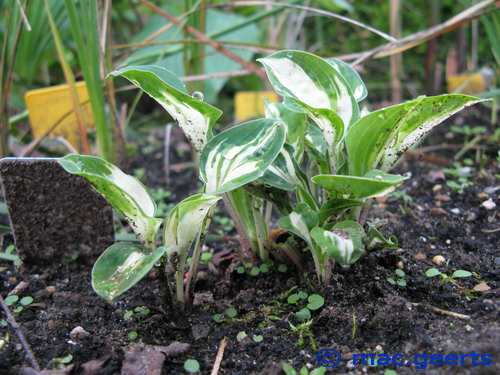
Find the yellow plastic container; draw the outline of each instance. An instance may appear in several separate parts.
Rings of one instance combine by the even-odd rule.
[[[235,113],[236,121],[240,122],[254,118],[263,117],[265,112],[265,107],[263,98],[267,99],[271,102],[279,102],[279,97],[275,92],[269,91],[264,91],[262,92],[238,92],[235,96]]]
[[[80,135],[71,99],[69,87],[67,84],[29,91],[25,96],[26,105],[29,112],[29,117],[34,137],[39,138],[45,136],[48,132],[48,137],[58,135],[64,138],[80,151]],[[89,100],[89,96],[85,82],[76,82],[78,97],[82,107],[84,128],[88,131],[94,128],[94,119]],[[58,122],[57,126],[51,131],[49,130]]]

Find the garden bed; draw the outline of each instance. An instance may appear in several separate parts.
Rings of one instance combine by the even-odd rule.
[[[343,359],[333,373],[381,373],[391,367],[399,374],[427,373],[444,374],[466,373],[475,374],[497,374],[500,369],[498,343],[500,336],[498,324],[498,240],[496,208],[488,209],[481,203],[497,196],[494,177],[498,172],[491,162],[482,172],[473,172],[469,178],[473,184],[460,193],[447,185],[441,167],[423,160],[413,159],[403,161],[399,171],[411,171],[414,177],[400,189],[412,200],[395,197],[380,201],[371,212],[371,218],[385,217],[390,224],[382,229],[385,235],[397,235],[400,248],[373,252],[346,270],[335,265],[331,285],[319,288],[313,280],[314,269],[311,261],[306,266],[309,277],[304,279],[291,265],[285,273],[274,269],[256,276],[236,272],[240,263],[233,243],[207,244],[217,248],[213,261],[220,272],[216,275],[208,268],[202,269],[196,284],[195,305],[192,314],[187,316],[175,315],[173,311],[162,311],[159,293],[152,274],[111,304],[98,297],[90,287],[90,267],[74,262],[48,268],[34,267],[28,272],[6,263],[1,264],[2,294],[6,294],[23,281],[29,283],[19,296],[33,296],[34,302],[16,315],[38,361],[43,368],[52,368],[54,359],[72,355],[73,374],[101,374],[134,373],[142,352],[129,353],[134,344],[165,347],[175,342],[190,344],[190,350],[184,348],[167,353],[162,374],[185,373],[184,362],[190,358],[198,360],[203,374],[210,374],[220,344],[224,337],[228,339],[221,363],[220,374],[279,374],[283,363],[289,363],[297,370],[304,365],[310,368],[318,367],[315,357],[317,350],[327,348],[339,350]],[[463,366],[428,366],[426,370],[419,370],[414,366],[351,366],[348,360],[356,353],[404,353],[406,360],[417,354],[465,354],[473,352],[492,355],[493,365],[474,367],[469,359]],[[324,296],[326,305],[312,313],[313,323],[307,329],[294,315],[303,305],[287,303],[287,296],[298,291]],[[18,374],[20,368],[27,365],[24,351],[11,331],[10,339],[0,351],[0,373]],[[450,276],[456,270],[472,271],[475,276],[445,281],[439,276],[430,279],[424,273],[433,266]],[[186,181],[192,181],[193,190],[197,187],[190,170],[172,182],[184,196]],[[404,270],[406,286],[394,285],[386,279],[395,277],[395,269]],[[221,322],[214,321],[214,314],[223,314],[229,308],[236,308],[237,315],[233,318],[222,315]],[[159,366],[165,355],[146,357]],[[445,262],[437,267],[432,260],[438,254]],[[69,334],[78,325],[86,331],[81,334]],[[136,307],[144,307],[129,317],[123,316]],[[481,282],[488,283],[482,291],[474,291]],[[243,331],[249,336],[241,340],[236,337]],[[145,161],[144,166],[149,169],[154,163]],[[6,337],[7,329],[2,328],[2,337]]]

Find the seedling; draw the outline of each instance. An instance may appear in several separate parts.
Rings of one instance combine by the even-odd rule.
[[[236,309],[232,308],[228,308],[224,313],[220,314],[215,314],[213,315],[213,319],[214,321],[219,323],[233,320],[238,314]]]
[[[60,159],[60,163],[68,172],[85,177],[129,223],[140,243],[120,242],[109,247],[97,261],[92,272],[92,284],[95,291],[109,302],[133,286],[155,266],[165,301],[170,297],[165,269],[168,261],[175,275],[175,302],[182,309],[191,303],[193,281],[197,273],[203,243],[218,200],[223,201],[240,236],[243,250],[252,259],[251,250],[264,262],[270,257],[266,247],[271,209],[275,208],[282,216],[277,222],[281,228],[304,240],[313,259],[318,280],[325,283],[330,281],[334,261],[347,268],[368,251],[397,246],[396,237],[384,238],[374,225],[363,226],[372,198],[389,194],[410,177],[388,173],[405,151],[438,124],[462,109],[484,100],[464,95],[425,96],[362,116],[359,104],[367,95],[366,87],[357,72],[346,63],[335,59],[324,59],[305,52],[288,50],[275,53],[259,60],[264,66],[274,90],[285,99],[282,103],[266,103],[266,118],[247,122],[213,135],[212,128],[223,112],[203,101],[203,95],[189,95],[181,81],[166,69],[155,66],[130,66],[110,73],[108,77],[124,77],[156,100],[177,121],[198,154],[198,167],[203,184],[202,193],[187,198],[172,209],[165,220],[158,218],[154,201],[139,181],[99,158],[73,154]],[[157,233],[163,221],[162,246],[156,244]],[[187,259],[192,247],[194,248],[186,279]],[[288,253],[292,260],[300,265],[296,254]],[[254,276],[263,271],[259,268],[250,271]]]
[[[11,311],[15,314],[17,314],[24,310],[25,307],[30,305],[33,301],[33,298],[30,296],[23,297],[23,298],[19,300],[19,296],[15,295],[12,295],[5,298],[5,304],[10,307],[14,307],[15,308]]]
[[[405,287],[407,284],[406,280],[404,279],[405,275],[405,273],[404,271],[400,269],[396,269],[394,272],[394,277],[391,277],[387,278],[387,281],[392,284],[394,285],[398,285],[402,287]]]
[[[132,341],[136,339],[138,336],[138,332],[136,331],[130,331],[127,335],[128,339]]]
[[[238,266],[236,270],[238,274],[243,274],[247,272],[249,275],[253,276],[257,276],[264,273],[268,273],[270,270],[270,268],[274,267],[274,261],[270,259],[268,259],[258,267],[253,265],[252,263],[246,263],[242,266]],[[278,269],[279,271],[279,266]]]
[[[315,294],[308,296],[308,294],[302,291],[297,292],[299,293],[292,294],[288,296],[287,301],[290,304],[304,305],[307,298],[307,305],[295,313],[295,317],[302,322],[304,322],[311,319],[311,312],[320,309],[324,304],[324,298],[317,294]]]
[[[299,373],[290,365],[286,363],[283,363],[282,367],[283,371],[286,375],[324,375],[326,371],[327,367],[321,367],[314,369],[309,372],[305,366],[304,366],[300,369]]]
[[[133,318],[134,317],[138,320],[142,319],[141,318],[141,317],[149,315],[150,311],[150,309],[144,306],[138,306],[131,310],[127,310],[123,316],[125,320],[128,320]]]
[[[457,270],[452,273],[451,277],[435,268],[431,268],[426,271],[425,274],[427,277],[431,277],[440,276],[441,280],[443,283],[448,282],[455,282],[455,279],[460,278],[470,277],[473,276],[473,273],[465,270]]]
[[[187,359],[184,363],[184,369],[189,373],[196,373],[200,371],[200,365],[198,361],[194,359]]]
[[[68,364],[70,364],[73,359],[73,355],[69,354],[67,356],[59,358],[55,358],[52,360],[52,364],[53,370],[64,370]]]

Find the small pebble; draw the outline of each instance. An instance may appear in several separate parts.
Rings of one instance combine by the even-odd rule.
[[[466,325],[465,328],[468,332],[470,332],[474,330],[474,328],[469,325]]]
[[[440,184],[436,184],[438,185],[436,185],[431,189],[435,192],[441,190],[443,186]]]
[[[396,263],[396,267],[399,269],[403,270],[404,269],[404,265],[403,261],[400,261]]]
[[[397,253],[401,253],[405,251],[401,248],[398,248],[394,251]]]
[[[48,286],[44,289],[49,293],[54,293],[56,290],[57,289],[53,286]]]
[[[488,199],[489,197],[489,195],[485,193],[480,193],[476,196],[480,199]]]
[[[415,255],[415,259],[417,259],[422,260],[427,258],[427,256],[426,255],[422,253],[419,253]]]
[[[437,256],[434,256],[432,261],[437,265],[441,265],[445,263],[445,261],[446,261],[444,257],[440,255],[435,255]]]
[[[459,212],[461,212],[459,208],[454,208],[450,210],[451,212],[457,215],[461,213]]]
[[[90,335],[89,334],[87,331],[85,331],[83,327],[79,326],[77,326],[70,332],[69,336],[71,340],[78,341],[78,340],[86,337]]]
[[[451,243],[451,240],[449,239],[448,239],[444,242],[448,245],[452,244]]]
[[[496,206],[496,205],[491,198],[480,204],[488,210],[494,209]]]
[[[490,290],[491,288],[485,283],[479,283],[481,284],[477,284],[473,289],[478,292],[485,292]]]

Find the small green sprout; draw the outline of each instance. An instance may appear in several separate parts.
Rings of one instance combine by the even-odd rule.
[[[405,275],[405,273],[404,271],[400,269],[396,269],[394,272],[395,275],[396,276],[387,278],[387,281],[392,284],[394,285],[398,285],[402,287],[405,287],[407,284],[406,280],[404,279]]]
[[[127,336],[131,341],[135,340],[138,336],[138,332],[136,331],[130,331],[127,335]]]
[[[68,364],[73,360],[73,356],[70,354],[67,355],[67,356],[59,358],[55,358],[52,360],[52,364],[53,370],[61,370],[65,369]]]
[[[262,342],[264,338],[263,337],[262,335],[258,335],[254,334],[252,337],[253,341],[257,343],[258,343]]]
[[[30,296],[23,297],[20,301],[19,296],[15,295],[12,295],[5,298],[5,304],[10,307],[14,307],[15,308],[11,311],[15,314],[17,314],[24,310],[25,307],[31,305],[29,304],[33,303],[33,298]],[[16,303],[19,302],[18,304]]]
[[[184,369],[189,373],[196,373],[200,371],[200,365],[198,361],[194,359],[187,359],[184,363]]]
[[[311,312],[320,309],[324,304],[324,298],[317,294],[315,294],[308,296],[308,294],[302,291],[296,292],[298,293],[290,294],[287,298],[287,302],[292,305],[295,304],[300,305],[307,299],[308,304],[304,307],[295,313],[295,317],[299,320],[303,322],[311,318]]]
[[[233,308],[228,308],[224,313],[218,314],[214,314],[212,318],[213,318],[214,321],[218,323],[226,321],[229,321],[235,318],[238,314],[237,310]]]
[[[455,279],[459,278],[463,278],[470,277],[474,275],[473,273],[465,270],[458,270],[454,271],[452,275],[450,276],[442,272],[435,268],[429,268],[425,273],[426,277],[431,277],[440,276],[441,280],[443,283],[448,282],[455,282]]]
[[[287,375],[324,375],[326,371],[327,367],[321,367],[314,369],[309,372],[305,366],[302,367],[299,373],[290,365],[286,363],[285,362],[282,366],[283,372]]]
[[[244,340],[244,339],[248,337],[248,335],[245,331],[241,331],[237,334],[236,338],[238,342],[240,342]]]

